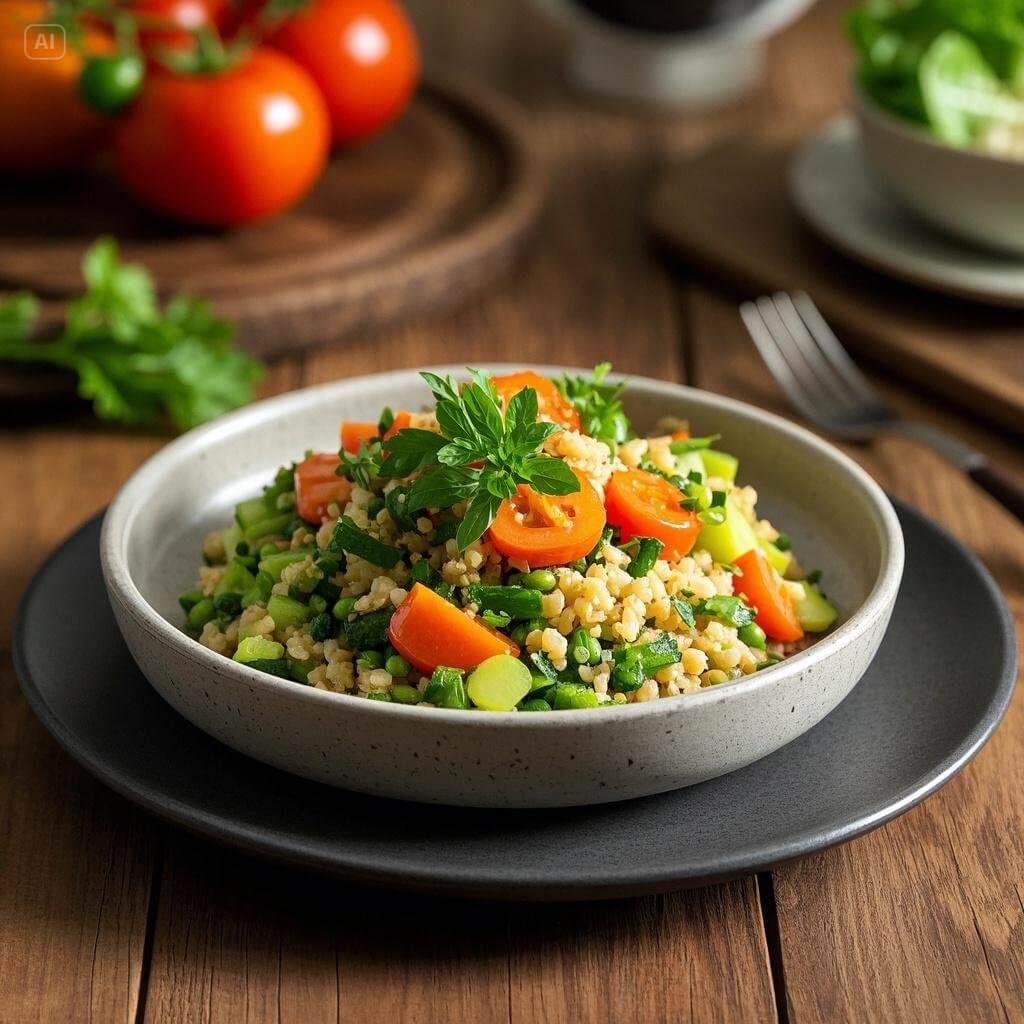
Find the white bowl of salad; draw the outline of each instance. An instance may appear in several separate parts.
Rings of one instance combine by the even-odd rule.
[[[847,23],[859,59],[855,88],[855,105],[867,161],[882,184],[906,206],[930,224],[969,243],[1020,255],[1024,249],[1024,16],[1011,15],[1001,6],[969,0],[957,5],[935,0],[888,2],[872,2],[852,12]]]
[[[581,371],[500,367],[389,373],[312,388],[258,404],[185,436],[155,455],[125,486],[107,513],[102,542],[104,571],[115,614],[133,654],[153,686],[191,722],[245,754],[314,780],[388,797],[480,806],[553,806],[603,802],[664,791],[715,777],[768,754],[815,724],[850,691],[876,651],[893,606],[904,559],[900,529],[887,499],[857,465],[810,433],[746,405],[672,384]]]

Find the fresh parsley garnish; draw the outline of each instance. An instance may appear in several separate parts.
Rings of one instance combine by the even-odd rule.
[[[582,433],[609,442],[612,448],[631,437],[631,424],[623,409],[621,397],[627,382],[605,383],[604,379],[611,369],[611,363],[606,362],[596,365],[590,378],[566,376],[558,378],[555,382],[561,392],[575,407],[580,417]]]
[[[38,317],[38,299],[24,291],[0,301],[0,361],[52,364],[77,374],[79,396],[92,401],[97,417],[128,424],[151,422],[164,413],[183,431],[248,403],[264,371],[260,363],[232,346],[233,325],[215,316],[205,302],[184,296],[174,297],[161,311],[150,275],[141,267],[120,262],[116,241],[103,237],[88,250],[83,261],[86,294],[68,304],[63,330],[52,340],[34,340]]]
[[[484,534],[495,518],[502,501],[513,497],[519,484],[526,484],[543,495],[566,495],[579,491],[579,481],[565,461],[539,453],[544,442],[562,428],[555,424],[538,421],[538,400],[535,390],[527,387],[512,397],[503,415],[498,396],[488,374],[470,369],[471,381],[461,386],[454,379],[427,372],[420,373],[433,393],[440,433],[412,428],[402,429],[382,443],[385,455],[379,470],[381,476],[402,477],[422,471],[409,488],[407,502],[408,512],[429,508],[449,508],[462,501],[470,502],[454,538],[461,551]]]
[[[738,628],[753,622],[755,618],[754,610],[739,597],[735,596],[719,595],[700,600],[695,608],[698,614],[718,619],[728,625]]]
[[[346,477],[364,489],[369,490],[373,479],[379,475],[382,455],[380,440],[361,441],[358,451],[354,454],[342,449],[338,452],[340,462],[335,474]]]

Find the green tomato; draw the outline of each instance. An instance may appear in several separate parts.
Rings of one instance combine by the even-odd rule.
[[[145,75],[145,63],[137,54],[121,54],[93,56],[87,60],[81,73],[79,81],[80,94],[87,105],[100,112],[110,114],[117,113],[135,98],[141,90]]]

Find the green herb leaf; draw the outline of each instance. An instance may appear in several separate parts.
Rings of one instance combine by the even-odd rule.
[[[478,486],[479,472],[463,467],[439,466],[425,473],[411,484],[408,495],[407,507],[410,512],[428,508],[449,508],[453,505],[469,498],[476,492]]]
[[[672,453],[677,455],[709,448],[716,441],[720,438],[720,434],[708,435],[710,436],[683,439],[670,442],[670,449]]]
[[[678,597],[671,597],[670,603],[682,622],[688,627],[692,629],[696,629],[696,618],[694,608],[688,601]]]
[[[540,493],[560,496],[580,492],[580,482],[568,464],[557,458],[546,456],[535,456],[524,460],[521,469],[521,474],[530,485]]]
[[[753,610],[741,597],[720,595],[701,600],[697,605],[698,614],[716,618],[728,625],[738,628],[754,621],[755,615]]]
[[[380,466],[381,475],[398,478],[405,477],[436,463],[439,450],[445,447],[445,439],[435,432],[417,428],[406,428],[399,431],[382,443],[383,450],[386,454]]]
[[[625,414],[620,397],[626,386],[625,382],[607,384],[603,382],[612,365],[606,362],[596,366],[590,378],[565,376],[556,381],[557,386],[579,413],[583,432],[606,442],[613,450],[616,445],[628,439],[632,433],[630,421]]]
[[[465,550],[468,546],[481,537],[493,521],[497,513],[503,499],[485,490],[480,490],[475,494],[468,507],[465,515],[456,533],[456,542],[460,550]]]
[[[182,296],[172,299],[161,312],[151,279],[142,267],[121,264],[114,239],[104,238],[89,249],[82,263],[87,292],[67,305],[63,331],[53,340],[32,341],[38,303],[24,292],[0,302],[0,360],[51,364],[70,370],[79,377],[79,395],[92,401],[98,417],[125,423],[146,423],[166,414],[180,430],[190,428],[252,401],[254,388],[263,373],[261,364],[232,347],[233,325],[215,316],[205,302]]]

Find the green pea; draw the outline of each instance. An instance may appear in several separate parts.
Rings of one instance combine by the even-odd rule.
[[[333,617],[340,621],[346,619],[354,611],[356,600],[354,597],[345,597],[338,600],[333,607],[332,612]]]
[[[557,577],[551,570],[545,569],[537,569],[523,576],[521,580],[521,585],[530,589],[546,593],[552,591],[555,587],[557,583]]]
[[[750,647],[757,648],[762,650],[766,649],[766,635],[763,629],[753,622],[743,625],[738,631],[738,639]]]
[[[308,605],[314,615],[324,613],[327,608],[327,600],[318,594],[313,594],[308,601]]]
[[[729,675],[723,670],[714,669],[707,672],[704,677],[705,681],[710,685],[717,685],[729,681]]]
[[[417,704],[423,699],[422,695],[417,688],[406,684],[397,684],[392,687],[391,692],[392,700],[397,703],[409,705]]]
[[[372,650],[366,650],[361,653],[357,661],[357,665],[372,669],[381,668],[384,663],[384,659],[383,655],[380,651]]]
[[[411,670],[410,664],[400,655],[395,654],[390,656],[385,660],[384,667],[393,677],[404,677],[408,676]]]

